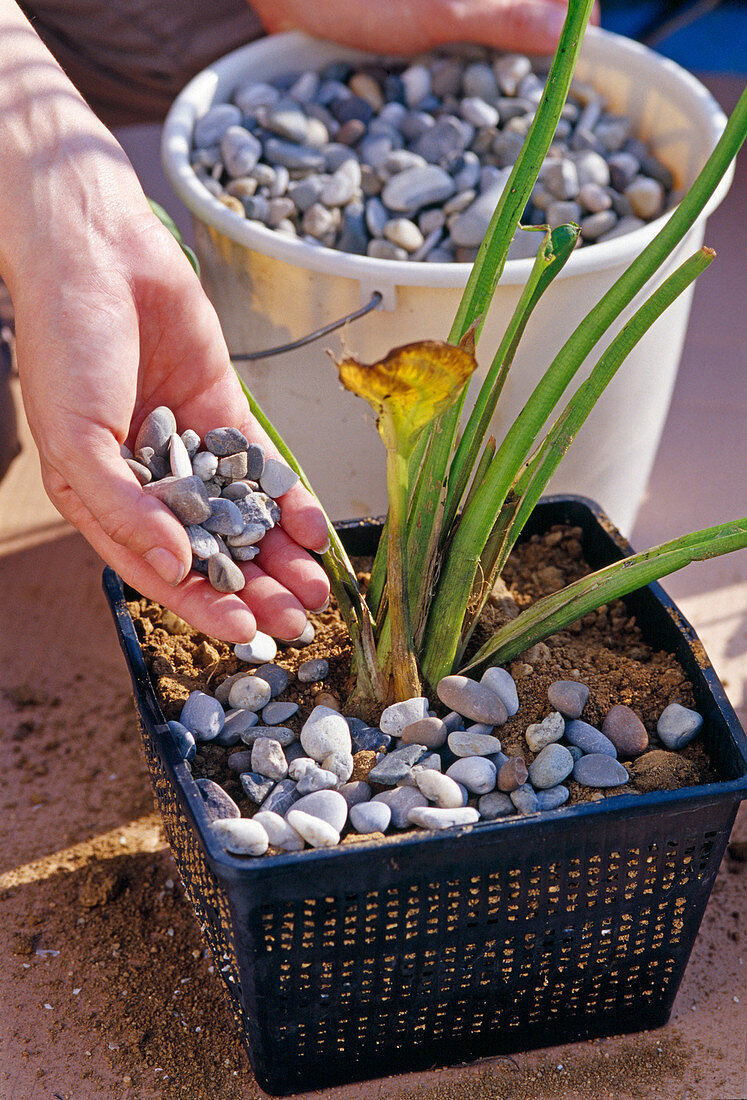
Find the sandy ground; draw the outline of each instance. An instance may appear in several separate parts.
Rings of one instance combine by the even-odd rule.
[[[128,679],[100,588],[101,563],[78,535],[66,528],[41,493],[36,456],[26,432],[23,453],[0,487],[0,730],[4,765],[0,774],[0,951],[0,1100],[93,1100],[182,1096],[245,1100],[259,1095],[226,1009],[221,985],[206,957],[152,808],[149,784],[140,755]],[[728,1100],[746,1095],[744,1012],[747,990],[738,922],[744,907],[747,864],[726,857],[669,1024],[656,1033],[600,1041],[324,1092],[332,1100],[397,1100],[406,1097],[593,1097]],[[741,183],[712,222],[707,241],[723,252],[722,276],[697,291],[695,317],[662,449],[633,540],[637,546],[740,512],[744,467],[744,391],[735,394],[734,381],[744,366],[744,311],[734,279],[740,249],[734,233],[747,191],[743,164]],[[669,584],[698,630],[744,721],[747,588],[743,556],[694,568]],[[713,499],[707,498],[708,482],[682,478],[689,467],[718,471]],[[727,338],[714,321],[716,302],[723,308],[734,323]],[[190,1067],[195,1088],[183,1092],[179,1066]],[[142,1022],[174,1017],[173,1034]],[[747,839],[747,816],[740,816],[734,837]],[[703,384],[704,363],[710,372],[710,386]]]

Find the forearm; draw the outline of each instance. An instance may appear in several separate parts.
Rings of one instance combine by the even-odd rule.
[[[39,256],[39,246],[57,237],[65,241],[72,262],[89,237],[103,232],[122,196],[130,201],[140,193],[135,175],[120,145],[96,117],[33,30],[13,0],[0,0],[0,40],[3,44],[0,61],[0,195],[0,273],[14,295],[22,272]]]

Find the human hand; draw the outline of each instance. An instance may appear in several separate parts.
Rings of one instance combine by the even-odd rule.
[[[255,422],[230,364],[218,319],[178,244],[153,214],[123,151],[79,96],[12,3],[0,0],[0,28],[5,50],[0,73],[0,273],[7,283],[14,303],[19,371],[28,420],[39,450],[45,488],[59,510],[130,585],[167,606],[202,631],[230,641],[249,641],[257,627],[286,640],[298,637],[306,623],[306,609],[320,608],[330,590],[324,571],[303,548],[320,549],[328,542],[325,518],[311,496],[299,483],[280,499],[282,522],[265,535],[257,558],[241,567],[248,581],[240,595],[216,593],[204,577],[189,572],[191,552],[185,529],[165,505],[143,490],[121,456],[120,444],[133,442],[144,416],[157,405],[169,405],[181,431],[190,426],[202,435],[210,428],[233,425],[277,458],[275,449]]]
[[[298,30],[351,47],[383,53],[406,56],[451,42],[475,42],[500,49],[533,53],[551,53],[555,49],[566,14],[567,0],[380,0],[376,4],[366,0],[324,0],[311,4],[304,0],[249,0],[268,32]],[[598,23],[598,7],[591,21]]]

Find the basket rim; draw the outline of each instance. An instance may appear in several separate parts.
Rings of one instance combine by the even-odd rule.
[[[136,691],[136,703],[141,716],[156,738],[162,763],[176,785],[180,800],[213,872],[225,881],[256,881],[276,872],[280,873],[362,855],[406,851],[417,845],[449,845],[460,838],[508,835],[525,829],[534,830],[538,823],[537,815],[520,815],[441,830],[386,836],[384,840],[360,841],[331,848],[312,849],[257,858],[236,856],[226,851],[211,831],[209,819],[188,763],[179,755],[159,704],[125,600],[124,580],[108,565],[103,572],[103,587],[118,629],[119,637]],[[747,797],[747,738],[696,633],[664,589],[656,581],[647,587],[660,603],[691,650],[698,649],[698,668],[741,757],[742,773],[738,778],[667,791],[615,795],[602,801],[576,804],[542,812],[541,825],[625,816],[635,808],[643,813],[699,807],[726,798],[737,801]],[[539,505],[557,505],[571,503],[585,509],[617,546],[622,556],[630,556],[633,550],[599,505],[588,498],[571,494],[543,496]],[[383,525],[382,516],[337,522],[336,529],[343,531]]]

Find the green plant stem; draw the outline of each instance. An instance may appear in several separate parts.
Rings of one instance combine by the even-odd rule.
[[[561,591],[542,598],[497,632],[460,671],[466,673],[486,663],[503,664],[554,632],[561,630],[603,604],[627,594],[677,570],[694,561],[704,560],[747,547],[747,516],[734,521],[698,531],[614,563],[573,583]]]
[[[473,323],[478,322],[476,336],[480,330],[505,263],[510,244],[552,140],[565,102],[587,23],[593,7],[593,0],[578,0],[570,5],[541,100],[521,151],[500,198],[468,279],[448,340],[457,345]],[[418,523],[413,527],[408,549],[413,573],[420,578],[426,573],[426,556],[434,545],[438,546],[446,533],[443,522],[448,471],[468,387],[465,386],[457,402],[431,426],[426,471],[418,505]],[[413,607],[413,619],[419,618],[428,611],[427,607]],[[423,591],[421,599],[430,603],[430,589]]]
[[[385,424],[385,442],[387,450],[387,483],[389,496],[387,578],[389,614],[391,625],[391,645],[392,673],[395,698],[401,700],[418,696],[420,692],[420,683],[412,640],[408,595],[407,550],[408,461],[397,447],[397,440],[394,432],[387,433]],[[379,653],[379,662],[383,656]]]
[[[426,636],[426,648],[421,658],[422,670],[429,683],[449,670],[456,655],[462,624],[455,624],[455,616],[466,607],[483,550],[505,498],[538,433],[565,389],[599,339],[687,233],[705,205],[745,139],[747,131],[747,90],[741,98],[712,154],[689,192],[674,211],[663,228],[580,324],[557,355],[509,430],[493,461],[489,475],[463,516],[451,546],[448,560],[441,572],[431,611]]]
[[[579,387],[555,422],[540,446],[520,470],[485,546],[478,571],[479,592],[473,592],[464,625],[457,660],[461,659],[475,625],[493,585],[528,518],[561,461],[601,395],[631,351],[659,317],[694,281],[710,264],[716,256],[712,249],[703,248],[690,257],[657,288],[612,341],[587,378]]]

